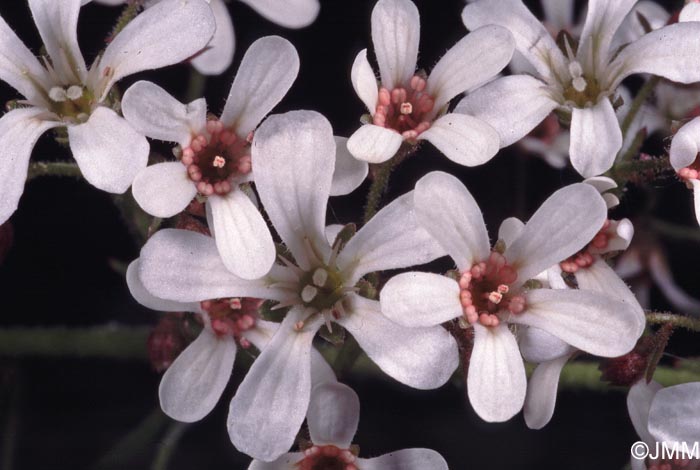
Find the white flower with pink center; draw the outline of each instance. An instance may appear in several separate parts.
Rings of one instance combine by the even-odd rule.
[[[680,83],[692,83],[700,80],[700,24],[682,23],[665,26],[642,36],[620,49],[623,36],[616,36],[628,15],[638,13],[632,10],[638,0],[589,0],[584,26],[576,44],[566,42],[564,50],[560,49],[551,34],[520,0],[480,0],[466,6],[461,17],[468,29],[477,30],[486,25],[500,25],[509,29],[513,34],[518,52],[526,58],[537,72],[535,76],[517,75],[501,78],[467,95],[455,110],[485,120],[499,132],[502,146],[512,144],[527,134],[555,109],[571,114],[569,155],[574,168],[585,177],[599,175],[610,168],[623,144],[623,138],[612,102],[623,79],[632,74],[653,74]]]
[[[0,163],[0,224],[8,219],[16,209],[25,184],[29,159],[36,141],[47,129],[66,127],[71,151],[85,179],[100,190],[121,194],[126,191],[139,171],[146,166],[149,148],[146,139],[135,130],[106,103],[110,89],[121,78],[134,73],[178,63],[201,50],[214,32],[214,21],[209,7],[204,0],[167,0],[130,22],[110,43],[102,55],[88,68],[77,44],[77,24],[81,0],[28,0],[30,8],[48,55],[40,62],[0,17],[0,78],[25,96],[19,103],[26,106],[10,111],[0,118],[0,147],[3,151]]]
[[[693,192],[695,216],[700,225],[700,159],[698,158],[700,150],[700,118],[695,118],[680,128],[673,138],[669,152],[670,160],[671,164],[676,171],[679,177]]]
[[[526,391],[525,370],[515,337],[510,329],[514,324],[539,328],[577,348],[598,356],[615,357],[631,350],[640,334],[638,312],[631,306],[611,296],[591,291],[546,289],[533,277],[579,250],[593,238],[603,224],[607,211],[603,200],[594,188],[585,184],[572,185],[555,192],[520,230],[516,224],[507,224],[504,239],[491,248],[481,212],[471,195],[457,179],[445,173],[433,172],[422,178],[416,185],[414,201],[418,221],[452,257],[462,274],[458,281],[448,277],[430,273],[412,272],[401,274],[390,279],[380,293],[382,312],[393,321],[408,327],[426,327],[459,318],[460,327],[474,329],[474,345],[469,365],[467,384],[469,399],[476,412],[486,421],[505,421],[522,409]]]
[[[627,398],[628,413],[639,438],[649,447],[651,454],[656,454],[656,443],[668,443],[670,451],[674,443],[678,443],[680,453],[682,443],[686,443],[687,450],[695,455],[680,456],[676,454],[673,459],[666,458],[639,460],[632,458],[630,462],[632,470],[700,470],[700,459],[694,448],[700,436],[700,382],[686,383],[665,388],[655,381],[648,383],[643,379],[630,388]],[[662,446],[659,444],[659,454]]]
[[[311,111],[297,111],[269,117],[256,132],[253,142],[253,158],[257,189],[262,205],[293,259],[280,258],[283,264],[273,264],[271,272],[257,280],[244,280],[228,271],[219,256],[213,239],[197,233],[179,230],[161,230],[148,240],[140,255],[140,278],[148,291],[161,298],[184,302],[233,297],[253,297],[278,301],[278,307],[291,307],[275,335],[251,368],[231,404],[228,423],[231,440],[238,449],[260,460],[273,461],[291,447],[308,407],[311,384],[309,377],[309,356],[313,339],[322,325],[339,324],[352,334],[366,354],[386,373],[395,379],[414,388],[429,389],[445,384],[458,364],[457,344],[442,326],[410,328],[392,322],[381,313],[378,302],[358,295],[356,285],[365,274],[425,263],[444,255],[444,251],[417,222],[412,205],[412,192],[400,197],[382,209],[343,246],[327,241],[325,223],[327,203],[333,181],[336,162],[336,144],[330,124],[323,116]],[[217,238],[223,235],[215,230]]]
[[[146,212],[159,217],[171,217],[184,210],[195,196],[206,197],[207,217],[223,260],[228,269],[240,277],[250,279],[262,277],[270,270],[276,255],[272,236],[256,205],[241,188],[241,184],[253,181],[255,152],[251,145],[254,131],[260,122],[282,99],[296,78],[299,67],[299,58],[293,45],[281,37],[269,35],[254,42],[244,56],[220,118],[207,118],[205,99],[199,99],[184,105],[151,82],[138,82],[128,89],[122,101],[123,114],[133,127],[149,137],[179,143],[180,162],[168,162],[152,165],[138,174],[133,183],[133,193],[136,200]],[[366,177],[367,169],[345,152],[339,152],[338,157],[349,162],[339,164],[333,194],[342,194],[355,188]],[[285,177],[295,176],[293,172]]]
[[[378,86],[374,72],[367,59],[367,50],[362,50],[357,56],[352,67],[351,78],[355,90],[372,117],[371,123],[364,125],[351,136],[347,144],[350,152],[358,159],[372,163],[381,163],[393,157],[404,142],[414,145],[423,140],[429,141],[450,159],[462,165],[473,166],[483,164],[495,155],[499,147],[498,135],[490,126],[479,120],[463,114],[444,113],[451,99],[469,89],[473,89],[494,78],[510,61],[514,48],[512,36],[505,29],[497,26],[489,26],[466,36],[447,52],[435,66],[429,76],[416,71],[420,27],[418,10],[410,0],[379,0],[372,13],[372,38],[381,78]]]
[[[231,65],[235,49],[235,41],[234,26],[226,2],[222,0],[207,0],[211,7],[216,23],[216,31],[204,50],[191,59],[191,63],[196,70],[205,75],[217,75],[223,73]],[[303,28],[313,23],[318,15],[320,8],[319,0],[287,0],[283,1],[269,0],[241,0],[267,19],[282,26],[290,28]],[[94,0],[94,2],[114,6],[124,4],[128,0]],[[163,0],[141,0],[147,9]],[[92,0],[82,0],[84,5]]]
[[[361,458],[356,455],[357,449],[351,445],[358,426],[360,407],[359,397],[350,387],[334,381],[317,385],[312,391],[307,416],[307,422],[312,445],[302,452],[286,453],[273,462],[252,461],[247,470],[447,470],[448,466],[443,457],[434,450],[417,448],[401,450],[370,459]]]
[[[229,298],[208,300],[201,302],[180,302],[164,300],[151,295],[143,286],[139,277],[139,259],[129,265],[126,276],[129,289],[133,297],[141,304],[153,310],[164,312],[191,312],[199,315],[203,323],[203,329],[197,338],[184,350],[177,357],[163,375],[159,388],[159,398],[162,410],[173,419],[183,422],[193,422],[201,420],[215,407],[227,385],[232,372],[238,348],[247,349],[253,345],[259,350],[263,350],[280,325],[260,319],[258,313],[262,300],[252,298]],[[315,349],[311,351],[312,368],[312,383],[319,383],[329,380],[335,380],[335,375],[320,354]]]

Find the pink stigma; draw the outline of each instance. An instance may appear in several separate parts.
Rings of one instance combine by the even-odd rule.
[[[427,80],[415,74],[411,79],[408,87],[400,86],[390,90],[382,86],[379,91],[378,102],[373,119],[375,125],[392,129],[401,134],[406,140],[414,140],[431,125],[429,116],[434,109],[435,101],[425,90],[427,85]]]
[[[217,119],[207,121],[205,132],[193,137],[189,145],[182,150],[181,162],[187,167],[187,173],[190,179],[194,182],[199,193],[205,196],[209,196],[214,194],[223,195],[229,193],[235,184],[234,179],[249,173],[252,169],[250,151],[250,143],[252,139],[252,133],[245,139],[239,138],[232,130],[228,129]]]
[[[341,449],[333,445],[320,446],[314,445],[303,452],[304,458],[295,465],[299,470],[358,470],[356,464],[357,458],[349,449]]]
[[[493,251],[487,261],[474,264],[470,269],[463,272],[458,282],[460,287],[460,301],[466,321],[472,325],[476,323],[489,327],[499,326],[501,320],[498,315],[501,311],[508,311],[515,314],[523,312],[525,308],[525,299],[520,295],[512,295],[510,287],[517,279],[517,271],[510,265],[502,254]]]

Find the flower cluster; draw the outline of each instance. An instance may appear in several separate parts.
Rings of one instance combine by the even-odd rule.
[[[443,456],[429,449],[409,449],[365,460],[351,443],[359,421],[359,397],[336,379],[339,350],[360,349],[383,373],[404,385],[421,390],[440,388],[461,370],[468,401],[484,422],[505,422],[523,410],[527,427],[540,430],[553,418],[560,375],[568,362],[580,355],[615,358],[631,353],[646,330],[645,301],[623,281],[646,269],[676,304],[696,314],[700,304],[673,284],[665,258],[656,251],[642,260],[632,220],[613,217],[628,184],[649,180],[670,169],[694,191],[696,216],[700,219],[700,118],[676,102],[680,86],[700,82],[700,6],[692,2],[681,11],[678,21],[660,7],[633,0],[588,0],[584,22],[576,25],[572,1],[542,1],[546,19],[540,22],[521,0],[475,0],[463,8],[462,19],[469,31],[427,72],[418,68],[421,17],[412,0],[377,0],[371,15],[371,36],[379,79],[366,48],[348,65],[349,81],[368,112],[349,138],[335,135],[331,121],[316,111],[300,110],[270,115],[296,82],[301,63],[295,45],[278,35],[255,40],[243,56],[221,112],[214,114],[204,97],[184,103],[154,82],[141,80],[116,94],[117,82],[130,74],[188,61],[202,74],[219,74],[229,69],[234,53],[233,23],[223,0],[158,0],[127,3],[135,13],[88,67],[78,46],[77,26],[82,0],[27,0],[46,51],[38,60],[0,17],[0,77],[23,96],[0,120],[0,225],[18,208],[34,144],[49,129],[65,140],[84,179],[100,190],[120,194],[131,188],[135,203],[152,218],[147,240],[125,274],[130,292],[139,303],[158,312],[187,312],[196,334],[178,344],[157,338],[151,342],[164,372],[158,391],[165,414],[184,423],[204,419],[226,393],[238,351],[256,357],[230,400],[226,425],[232,445],[254,459],[249,469],[448,469]],[[585,181],[564,185],[546,198],[525,222],[511,216],[488,235],[489,205],[476,199],[460,179],[443,171],[423,171],[411,190],[380,207],[390,172],[420,148],[426,140],[454,163],[468,167],[486,164],[503,148],[517,142],[561,168],[569,163]],[[628,402],[635,429],[645,442],[694,440],[698,437],[697,383],[666,388],[643,379],[631,388]],[[318,0],[242,0],[268,19],[288,28],[302,28],[315,20],[320,8]],[[354,192],[369,178],[371,182],[363,225],[334,226],[328,221],[329,198]],[[647,135],[675,131],[666,160],[640,151]],[[172,158],[156,158],[153,141],[171,142]],[[644,361],[649,381],[666,344]],[[629,75],[642,75],[644,83],[633,92],[621,85]],[[288,454],[305,422],[311,440]],[[441,273],[425,265],[441,258],[452,270]],[[683,463],[649,461],[648,468],[673,468]],[[659,91],[653,103],[646,100],[656,84]]]

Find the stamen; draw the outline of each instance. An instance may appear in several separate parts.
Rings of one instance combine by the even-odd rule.
[[[318,291],[317,287],[311,285],[307,285],[302,289],[301,296],[302,300],[306,303],[310,302],[317,296],[318,292]]]
[[[321,268],[317,268],[312,277],[313,284],[318,287],[324,287],[328,278],[328,272]]]
[[[66,90],[60,87],[54,87],[50,89],[49,93],[49,97],[52,101],[57,102],[63,102],[67,101],[68,97],[67,96]]]

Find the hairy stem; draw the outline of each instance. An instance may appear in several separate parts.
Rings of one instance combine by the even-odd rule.
[[[83,328],[51,327],[47,328],[21,327],[13,327],[0,329],[0,356],[11,357],[99,357],[103,358],[147,360],[146,342],[150,331],[150,327],[115,326],[114,325]]]
[[[659,82],[661,78],[657,76],[653,76],[641,87],[633,101],[628,112],[623,120],[621,127],[621,131],[624,139],[630,127],[636,116]]]
[[[365,224],[378,212],[383,194],[386,190],[394,164],[392,160],[379,164],[377,168],[368,193],[363,220]]]
[[[646,314],[647,323],[659,325],[670,324],[677,328],[683,328],[695,332],[700,332],[700,319],[680,315],[669,312],[651,312]]]

